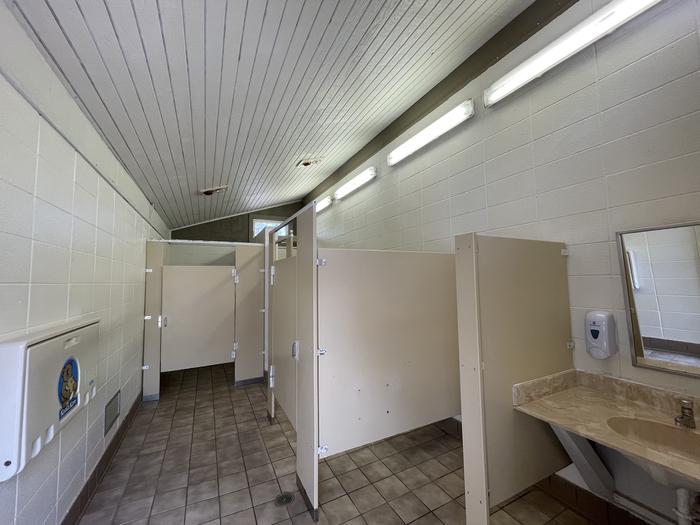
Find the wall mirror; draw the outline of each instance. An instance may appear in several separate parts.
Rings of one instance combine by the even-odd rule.
[[[633,363],[637,366],[649,367],[684,374],[700,376],[700,223],[618,233],[618,246],[623,273],[627,314],[632,343]]]

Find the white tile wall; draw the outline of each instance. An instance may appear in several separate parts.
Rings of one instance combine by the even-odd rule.
[[[700,380],[637,368],[631,362],[615,236],[616,231],[700,220],[700,0],[667,0],[489,110],[479,104],[484,87],[606,3],[602,0],[582,0],[474,81],[429,116],[354,172],[374,164],[379,170],[377,180],[319,214],[320,241],[326,246],[392,249],[453,251],[453,235],[474,231],[498,235],[564,241],[570,246],[569,264],[572,329],[576,341],[575,366],[653,383],[700,395]],[[393,147],[470,96],[478,103],[475,118],[396,166],[387,168],[386,155]],[[586,354],[583,336],[583,315],[591,308],[611,309],[616,314],[621,352],[607,361],[595,361]],[[677,319],[679,329],[695,319]]]
[[[146,239],[162,237],[73,148],[0,76],[0,338],[86,315],[100,317],[99,376],[99,393],[89,407],[78,414],[51,444],[16,477],[0,485],[0,524],[59,524],[92,472],[107,445],[114,436],[117,425],[104,437],[103,414],[105,402],[121,389],[121,412],[124,417],[141,390],[141,379],[145,251]]]
[[[647,336],[686,341],[700,344],[700,226],[690,226],[678,228],[628,234],[624,235],[626,248],[634,254],[640,286],[634,293],[642,335]]]

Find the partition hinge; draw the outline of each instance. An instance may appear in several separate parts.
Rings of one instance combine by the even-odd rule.
[[[238,284],[240,279],[240,275],[236,268],[233,268],[231,271],[232,276],[234,283],[234,284]]]
[[[274,365],[270,365],[268,374],[269,388],[272,389],[275,387],[275,367]]]
[[[317,258],[316,261],[316,266],[320,266],[319,267],[323,266],[327,266],[327,260],[324,258]]]
[[[317,355],[320,356],[325,356],[327,353],[327,349],[325,348],[319,348],[317,351]]]
[[[328,451],[328,446],[326,445],[320,445],[317,450],[319,456],[327,453]]]
[[[274,285],[275,280],[276,268],[273,264],[270,268],[270,284],[271,286]]]
[[[153,269],[151,268],[145,268],[145,273],[152,273],[153,271]]]
[[[569,340],[566,344],[566,348],[571,351],[573,351],[575,348],[575,343],[573,340]]]

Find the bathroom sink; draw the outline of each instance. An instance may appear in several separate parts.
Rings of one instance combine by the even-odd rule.
[[[625,417],[613,417],[606,420],[609,428],[624,438],[653,451],[700,464],[700,434],[691,430],[654,421]],[[700,492],[700,471],[691,477],[683,476],[648,459],[629,454],[624,454],[632,461],[644,469],[654,480],[663,485],[676,489],[689,489],[696,492]]]
[[[611,417],[607,422],[611,429],[623,437],[655,451],[673,455],[694,462],[700,462],[700,434],[687,429],[649,420],[625,417]]]

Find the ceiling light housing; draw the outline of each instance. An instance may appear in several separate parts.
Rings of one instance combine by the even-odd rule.
[[[393,166],[402,160],[463,122],[474,116],[474,106],[471,98],[463,102],[390,152],[386,159],[389,166]]]
[[[316,202],[315,207],[315,211],[318,213],[322,211],[328,207],[332,204],[332,197],[333,196],[329,195],[317,201]]]
[[[598,40],[655,5],[662,0],[614,0],[587,18],[572,29],[523,62],[511,71],[492,84],[484,93],[484,106],[488,107],[493,105]]]
[[[375,167],[369,167],[351,179],[351,180],[344,184],[334,192],[334,197],[336,200],[340,200],[356,190],[376,177],[377,172]]]
[[[199,190],[199,193],[206,196],[211,196],[217,193],[223,192],[227,190],[228,189],[228,185],[222,185],[220,186],[212,187]]]

